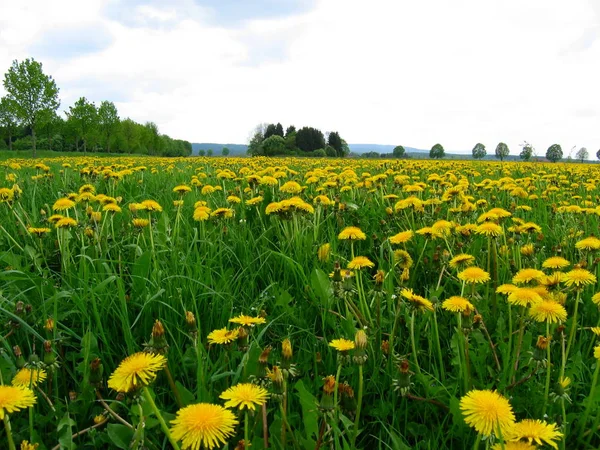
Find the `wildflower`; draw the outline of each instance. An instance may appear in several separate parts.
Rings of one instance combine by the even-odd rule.
[[[535,290],[527,288],[519,288],[514,291],[510,293],[507,299],[509,303],[516,305],[523,306],[527,307],[541,302],[542,298]]]
[[[132,223],[135,228],[143,228],[148,226],[150,222],[149,221],[148,219],[147,219],[136,218],[132,220]]]
[[[108,381],[108,387],[120,392],[127,393],[150,384],[156,377],[157,372],[163,368],[166,364],[166,358],[162,355],[139,352],[125,358],[113,373]]]
[[[29,387],[33,388],[45,380],[47,376],[46,371],[42,369],[22,368],[16,373],[11,382],[12,386],[18,386]]]
[[[510,441],[514,441],[527,440],[529,444],[533,444],[542,445],[546,444],[556,449],[559,448],[558,447],[555,441],[561,439],[563,435],[557,428],[556,424],[549,424],[544,421],[540,420],[525,419],[514,424],[514,426],[506,437]]]
[[[556,269],[561,269],[569,266],[570,262],[564,258],[557,256],[552,257],[548,258],[543,262],[542,266],[543,268]]]
[[[108,204],[107,204],[103,207],[103,211],[106,211],[114,213],[120,212],[122,211],[120,207],[116,204],[112,203]]]
[[[251,383],[240,383],[228,389],[221,394],[219,398],[226,400],[225,407],[230,408],[238,408],[241,410],[245,408],[255,410],[256,405],[260,406],[265,403],[268,397],[268,392],[263,388]]]
[[[39,237],[43,236],[43,235],[48,233],[52,230],[49,228],[41,228],[29,227],[28,229],[28,233],[37,235]]]
[[[395,251],[394,252],[394,259],[397,263],[400,268],[406,269],[410,268],[413,264],[413,260],[409,253],[404,250],[400,249]]]
[[[366,234],[360,230],[360,228],[351,226],[353,227],[347,227],[342,230],[338,235],[338,239],[343,240],[366,240]]]
[[[29,441],[25,440],[23,441],[22,441],[20,446],[20,450],[37,450],[39,446],[39,444],[37,443],[29,443]]]
[[[32,390],[27,387],[21,386],[12,386],[0,385],[0,419],[4,419],[5,415],[33,406],[36,402],[36,398]]]
[[[586,285],[596,283],[596,276],[584,269],[574,269],[564,274],[564,281],[567,286],[570,287],[574,285],[578,288]]]
[[[233,412],[219,405],[204,403],[200,403],[187,406],[177,411],[175,419],[171,421],[171,427],[170,431],[173,438],[177,441],[182,441],[182,450],[189,449],[197,450],[201,448],[205,448],[212,449],[216,447],[222,447],[235,432],[235,426],[239,423]]]
[[[211,209],[205,206],[199,206],[195,208],[193,215],[193,219],[196,221],[204,221],[209,219],[211,211]]]
[[[519,284],[528,283],[532,281],[541,279],[545,276],[544,272],[536,269],[530,268],[525,268],[518,271],[515,275],[512,280],[513,284]]]
[[[458,296],[453,296],[445,300],[442,304],[442,308],[448,311],[452,312],[456,312],[465,313],[469,314],[474,308],[473,304],[466,299],[462,297]]]
[[[421,296],[416,294],[410,289],[401,289],[401,296],[407,299],[414,308],[420,311],[433,311],[433,303],[427,299]]]
[[[248,206],[254,206],[262,202],[263,201],[263,197],[262,196],[258,196],[247,200],[245,203]]]
[[[355,256],[348,264],[348,269],[355,269],[359,270],[366,267],[370,268],[375,266],[375,264],[366,257],[362,256]]]
[[[227,208],[217,208],[217,209],[213,211],[210,215],[212,216],[210,217],[225,218],[229,218],[233,217],[234,213],[233,209]]]
[[[326,244],[321,245],[318,250],[317,255],[320,262],[325,262],[329,260],[331,245],[328,243],[324,243]]]
[[[294,181],[288,181],[281,186],[279,190],[282,192],[286,193],[295,194],[302,192],[302,186],[298,183]]]
[[[527,244],[521,247],[520,252],[523,256],[530,256],[534,254],[535,250],[535,249],[534,245],[530,243],[531,244]]]
[[[567,313],[564,307],[560,304],[551,300],[543,300],[532,305],[529,311],[529,315],[539,322],[557,323],[566,321],[567,317]]]
[[[148,211],[149,212],[162,212],[162,206],[157,202],[153,200],[144,200],[138,205],[140,205],[139,209]]]
[[[470,266],[475,260],[475,257],[471,255],[467,254],[459,254],[452,258],[449,263],[450,267],[454,268],[458,268]]]
[[[266,319],[262,317],[253,317],[245,315],[240,315],[236,317],[229,319],[229,322],[238,324],[247,327],[252,327],[257,324],[262,324],[266,323]]]
[[[595,250],[599,250],[600,248],[600,239],[593,236],[592,236],[579,241],[575,244],[576,249],[581,250],[586,250],[590,251]]]
[[[600,345],[599,345],[594,348],[594,358],[600,361]]]
[[[76,204],[75,202],[67,198],[60,198],[54,203],[53,207],[53,211],[64,211],[74,207]]]
[[[292,345],[290,340],[286,338],[282,342],[282,355],[285,360],[291,360],[293,353]]]
[[[503,230],[501,226],[493,222],[484,222],[477,227],[475,231],[478,234],[482,234],[489,237],[497,237],[503,234]]]
[[[220,329],[212,331],[207,337],[208,342],[211,344],[228,344],[232,342],[238,338],[239,331],[236,329],[232,330],[228,330],[225,328]]]
[[[504,294],[505,295],[510,294],[520,288],[512,284],[504,284],[502,285],[498,286],[496,290],[496,293]]]
[[[185,185],[179,185],[173,188],[173,192],[182,195],[184,195],[190,192],[191,192],[191,188],[189,186]]]
[[[469,284],[473,284],[482,283],[486,282],[490,280],[490,275],[482,269],[477,267],[468,267],[457,275],[459,279]]]
[[[332,347],[340,352],[346,352],[355,348],[355,343],[352,341],[348,340],[341,338],[343,339],[336,339],[332,340],[329,344],[330,347]]]
[[[413,237],[414,233],[412,230],[407,230],[409,231],[400,232],[393,236],[389,238],[389,242],[392,244],[396,244],[396,245],[405,243],[407,242]]]
[[[74,219],[67,217],[63,217],[55,223],[55,227],[58,228],[69,228],[76,227],[79,223]]]
[[[600,292],[594,294],[591,299],[593,303],[600,307]]]
[[[472,390],[460,399],[460,408],[464,416],[466,423],[477,431],[485,436],[489,436],[493,433],[500,431],[503,436],[507,435],[512,427],[514,426],[515,418],[511,405],[507,399],[494,391],[488,390]]]

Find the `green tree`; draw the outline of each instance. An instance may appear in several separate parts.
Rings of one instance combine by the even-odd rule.
[[[296,136],[296,144],[299,149],[305,152],[310,152],[319,149],[323,149],[326,145],[325,139],[323,133],[319,130],[315,128],[311,127],[304,127],[297,131]]]
[[[0,125],[4,130],[7,135],[8,139],[8,147],[12,152],[12,147],[13,137],[17,127],[17,122],[16,107],[11,99],[7,97],[0,98]]]
[[[47,142],[47,150],[54,150],[54,140],[56,133],[62,131],[64,124],[64,120],[54,111],[51,112],[43,116],[40,127],[43,135],[45,135]],[[62,136],[59,135],[59,140],[62,140]],[[60,148],[55,150],[61,150]]]
[[[561,146],[558,144],[552,144],[548,149],[546,153],[546,157],[549,161],[554,162],[556,162],[563,158],[563,152]]]
[[[275,124],[268,124],[265,129],[263,134],[264,138],[265,139],[267,139],[269,137],[277,134],[277,128]]]
[[[284,133],[283,128],[281,123],[277,123],[275,127],[275,132],[274,134],[281,137],[284,137]]]
[[[487,153],[486,150],[485,145],[481,143],[477,143],[472,150],[472,154],[473,158],[477,159],[481,159],[485,157]]]
[[[206,154],[205,150],[201,149],[198,151],[198,155],[201,156],[205,156]]]
[[[126,145],[126,151],[130,153],[134,153],[141,143],[139,141],[140,137],[139,128],[138,124],[131,119],[127,118],[121,122],[120,126],[121,132],[124,138]]]
[[[589,157],[589,153],[587,149],[584,146],[577,151],[576,156],[580,161],[582,163]]]
[[[530,144],[525,141],[522,145],[522,149],[520,153],[520,159],[521,159],[525,161],[530,161],[533,155],[534,150],[533,148]]]
[[[146,122],[144,125],[143,141],[150,155],[157,155],[161,153],[162,149],[162,142],[158,128],[157,124],[153,122]]]
[[[278,135],[272,135],[264,140],[262,143],[263,154],[266,156],[272,156],[279,155],[285,153],[286,146],[286,142],[284,138]]]
[[[214,153],[212,149],[208,149],[207,152],[207,156],[209,156],[209,157],[213,156]]]
[[[77,133],[77,135],[83,142],[83,148],[84,154],[87,150],[87,145],[92,134],[96,129],[98,117],[98,113],[94,103],[89,102],[85,97],[81,97],[74,105],[69,108],[69,112],[67,114],[68,119],[72,124]]]
[[[57,110],[60,105],[60,101],[58,97],[59,90],[53,78],[45,74],[42,69],[42,64],[32,59],[27,59],[20,63],[15,59],[4,78],[3,84],[9,98],[14,106],[14,111],[17,118],[30,128],[33,146],[33,157],[36,157],[36,128],[44,115]]]
[[[444,157],[445,155],[445,151],[442,145],[438,143],[432,147],[430,151],[429,156],[431,159],[440,159]]]
[[[335,156],[343,157],[344,156],[343,151],[343,147],[342,140],[338,132],[334,131],[329,133],[327,141],[328,141],[328,146],[329,146],[335,149],[336,154]],[[325,148],[326,154],[327,152],[327,148]]]
[[[599,159],[600,161],[600,150],[598,150],[596,154],[597,159]]]
[[[285,135],[286,139],[290,134],[294,133],[295,135],[296,131],[296,127],[292,125],[291,125],[286,129]]]
[[[99,129],[104,141],[104,147],[110,154],[110,147],[111,139],[118,129],[119,123],[119,118],[117,109],[113,102],[107,101],[102,101],[98,109],[98,123]]]
[[[495,152],[496,158],[500,159],[502,162],[510,153],[508,146],[505,143],[501,142],[496,146]]]
[[[404,157],[406,153],[405,148],[401,145],[397,145],[393,150],[393,154],[394,158],[402,158]]]
[[[230,153],[230,149],[226,147],[223,147],[221,152],[222,156],[228,156]]]

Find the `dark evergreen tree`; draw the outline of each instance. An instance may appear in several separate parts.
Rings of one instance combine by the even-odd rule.
[[[277,123],[275,128],[275,132],[274,134],[281,137],[284,137],[284,133],[283,128],[281,124],[282,123]]]

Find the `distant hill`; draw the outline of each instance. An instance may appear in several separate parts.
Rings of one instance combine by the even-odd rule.
[[[212,150],[214,155],[221,155],[222,147],[227,147],[230,151],[230,156],[235,156],[246,155],[247,145],[241,144],[229,144],[207,143],[192,143],[192,155],[198,155],[199,151],[202,150],[206,151],[208,150]]]
[[[365,144],[349,144],[350,151],[356,153],[360,154],[374,151],[381,154],[384,153],[392,153],[396,145]],[[404,146],[406,153],[429,153],[429,150],[420,149]]]

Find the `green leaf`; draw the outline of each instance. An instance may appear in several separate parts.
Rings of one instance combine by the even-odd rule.
[[[66,413],[60,421],[57,427],[57,431],[59,432],[59,442],[61,446],[61,449],[65,449],[69,450],[76,449],[72,439],[72,433],[73,435],[72,427],[76,425],[76,422],[70,418],[69,413]]]
[[[133,430],[126,426],[121,424],[108,424],[107,428],[107,432],[110,439],[113,444],[117,447],[124,450],[128,449],[130,443],[133,438],[134,432]]]
[[[311,441],[312,448],[314,449],[315,443],[312,439],[313,435],[316,438],[318,434],[318,421],[319,417],[318,412],[318,404],[317,400],[311,392],[306,389],[302,380],[301,380],[296,383],[294,387],[297,392],[301,404],[304,429],[304,434],[307,438],[307,441]]]

